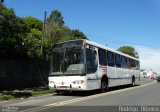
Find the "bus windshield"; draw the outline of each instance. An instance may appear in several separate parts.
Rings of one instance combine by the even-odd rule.
[[[52,71],[51,75],[80,75],[85,74],[84,57],[84,49],[81,47],[72,47],[68,48],[64,48],[58,49],[53,50],[52,61]]]

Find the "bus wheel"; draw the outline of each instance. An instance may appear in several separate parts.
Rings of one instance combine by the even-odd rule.
[[[132,84],[130,85],[135,86],[135,77],[133,75],[132,80]]]
[[[106,80],[102,79],[101,84],[100,92],[106,92],[108,89],[108,84]]]

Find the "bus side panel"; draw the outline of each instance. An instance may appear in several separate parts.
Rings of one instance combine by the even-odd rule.
[[[115,77],[116,79],[116,68],[115,67],[111,67],[109,65],[107,71],[108,75],[107,73],[109,80],[109,87],[113,87],[113,86],[117,85],[116,82]]]
[[[92,90],[99,89],[101,84],[101,81],[99,77],[98,79],[98,69],[97,72],[92,74],[87,74],[87,88],[88,90]]]
[[[135,84],[138,85],[140,84],[140,71],[139,70],[135,70],[135,78],[136,76],[135,80]]]
[[[117,83],[117,87],[119,85],[123,85],[128,84],[128,70],[127,69],[117,68],[116,71]]]

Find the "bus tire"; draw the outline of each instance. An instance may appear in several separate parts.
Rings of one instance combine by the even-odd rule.
[[[106,78],[102,78],[101,83],[100,92],[104,93],[104,92],[108,91],[108,80]]]
[[[132,84],[131,82],[132,87],[135,86],[135,77],[133,75],[132,80]]]

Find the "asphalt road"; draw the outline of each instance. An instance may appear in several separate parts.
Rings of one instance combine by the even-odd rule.
[[[158,111],[160,111],[160,89],[160,83],[155,82],[152,80],[146,79],[142,79],[141,84],[141,86],[129,87],[131,86],[125,86],[110,88],[109,92],[103,93],[100,94],[95,91],[87,92],[79,92],[70,94],[62,95],[57,95],[53,94],[31,98],[25,99],[15,100],[4,102],[0,102],[1,109],[2,111],[6,109],[11,109],[24,112],[31,112],[35,111],[46,112],[95,112],[105,111],[107,112],[124,111],[124,109],[128,109],[136,111],[136,109],[142,109],[143,111],[143,107],[139,107],[142,106],[148,106],[150,105],[155,106],[159,106],[159,107],[155,107],[154,109],[159,109]],[[147,108],[145,107],[144,107],[145,110]],[[126,106],[131,106],[129,107]]]

